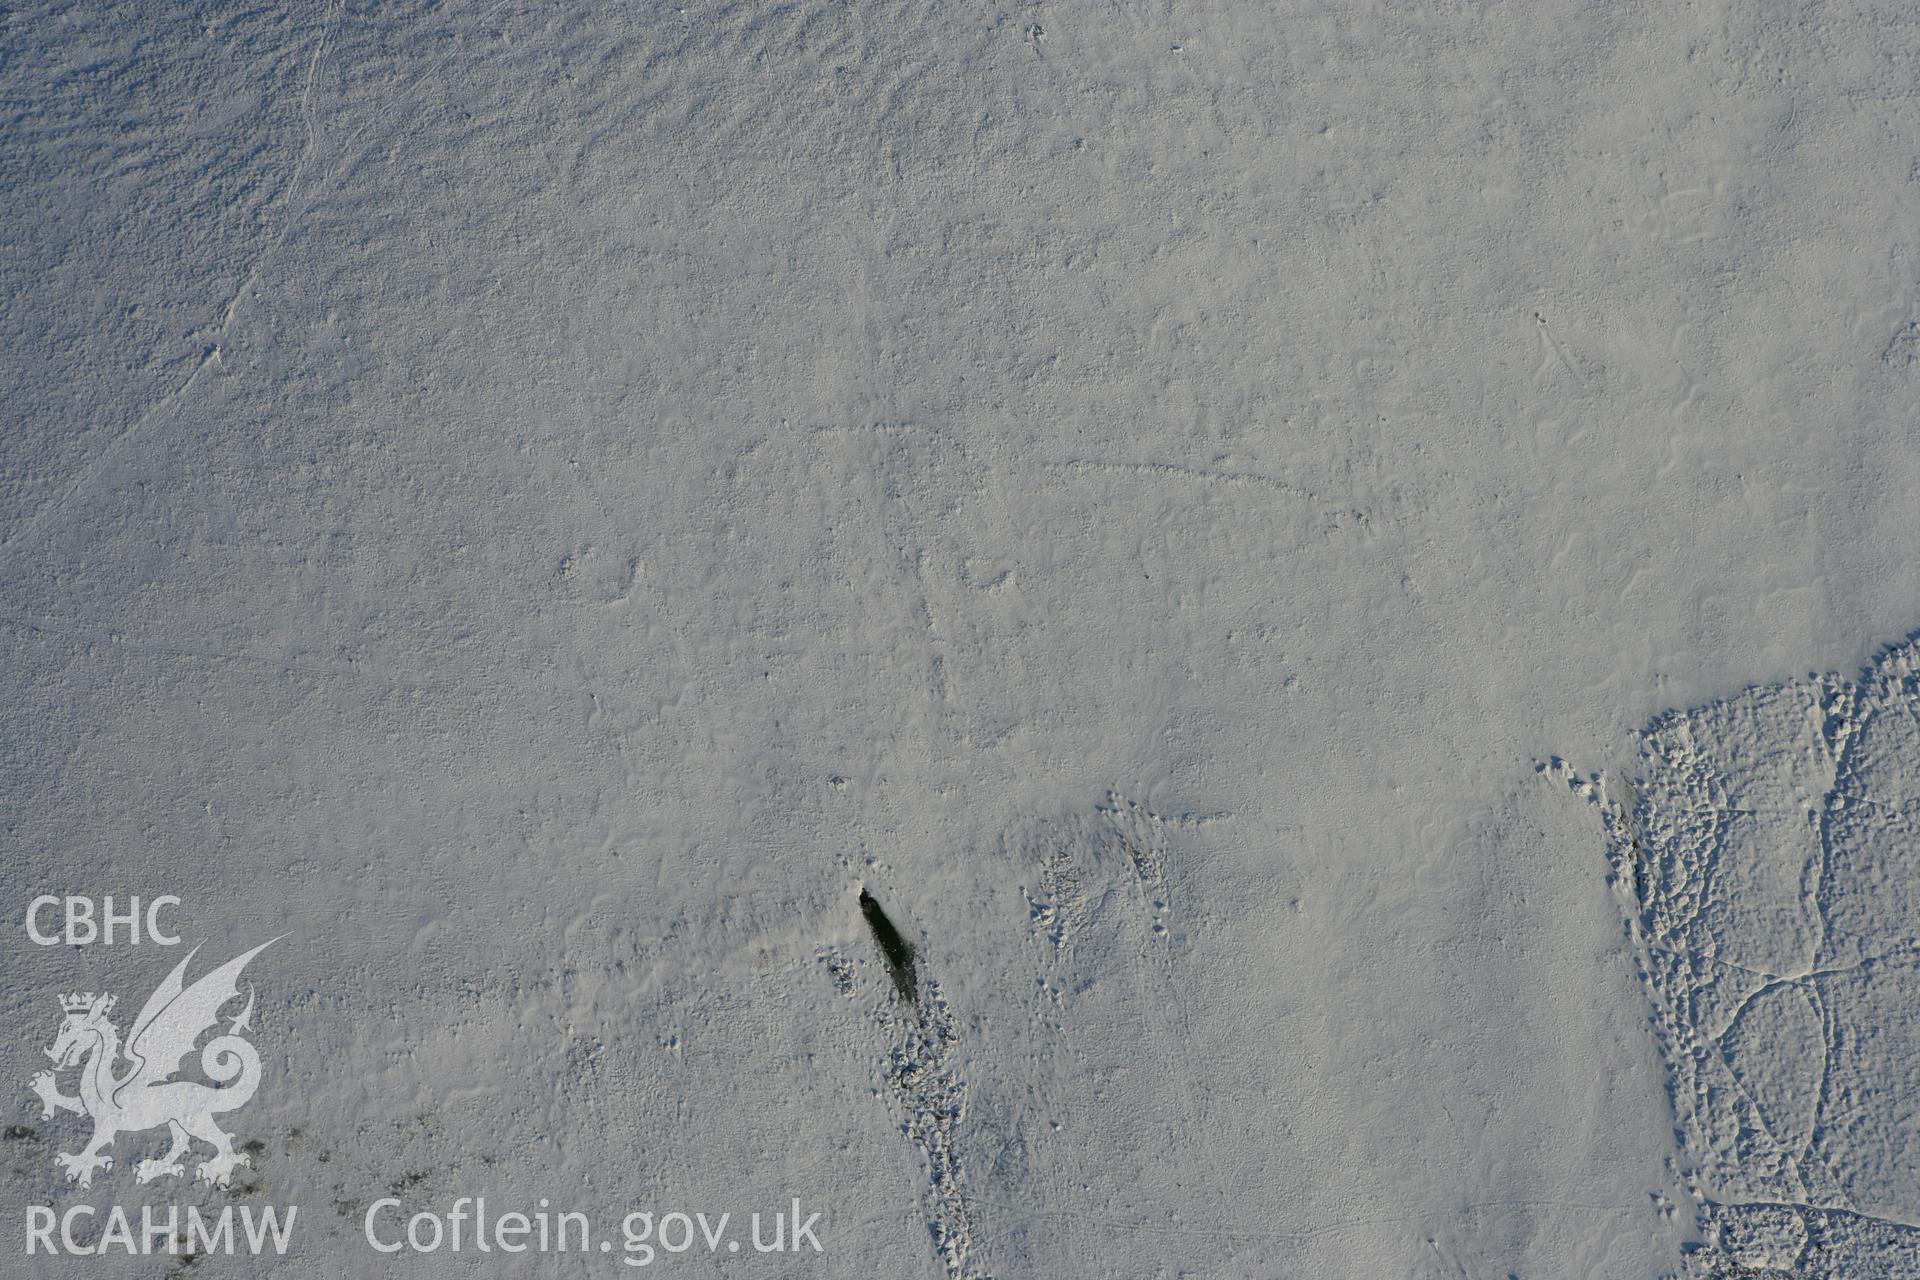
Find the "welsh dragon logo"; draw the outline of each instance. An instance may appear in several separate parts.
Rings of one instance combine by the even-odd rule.
[[[48,1053],[59,1071],[80,1068],[77,1097],[60,1093],[54,1071],[37,1072],[29,1084],[43,1103],[43,1120],[59,1110],[90,1115],[96,1128],[83,1152],[54,1156],[69,1181],[90,1187],[94,1172],[112,1170],[113,1158],[102,1153],[119,1135],[165,1126],[171,1131],[171,1147],[157,1159],[142,1159],[134,1166],[138,1183],[181,1174],[193,1139],[214,1147],[214,1154],[197,1165],[195,1179],[226,1187],[236,1167],[252,1163],[213,1118],[244,1106],[255,1094],[261,1075],[259,1053],[241,1034],[250,1029],[254,1003],[251,987],[244,1009],[200,1051],[199,1064],[212,1084],[172,1079],[203,1033],[218,1026],[220,1009],[239,995],[238,980],[245,965],[277,938],[245,953],[185,986],[183,976],[198,947],[176,966],[140,1010],[123,1044],[110,1015],[116,998],[107,994],[73,994],[60,997],[65,1018]]]

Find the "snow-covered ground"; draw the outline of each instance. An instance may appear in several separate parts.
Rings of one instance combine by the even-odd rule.
[[[1920,642],[1884,652],[1858,680],[1813,675],[1658,720],[1645,734],[1634,780],[1580,774],[1559,763],[1545,768],[1601,807],[1611,842],[1617,884],[1656,1009],[1662,1052],[1672,1074],[1677,1126],[1695,1175],[1710,1247],[1695,1260],[1707,1276],[1725,1259],[1735,1265],[1816,1276],[1920,1275],[1920,1224],[1915,1223],[1918,1028],[1911,1007],[1920,973],[1920,877],[1911,865],[1920,801],[1914,777],[1920,754]]]
[[[580,1209],[609,1235],[626,1212],[820,1210],[821,1254],[660,1254],[669,1275],[876,1277],[1632,1278],[1790,1266],[1801,1276],[1911,1275],[1920,1188],[1912,1131],[1914,733],[1910,660],[1875,657],[1920,626],[1920,23],[1908,5],[1245,4],[505,4],[23,5],[0,14],[0,841],[0,906],[19,923],[35,895],[170,895],[197,973],[282,933],[247,969],[264,1083],[231,1125],[254,1162],[225,1189],[131,1174],[165,1137],[124,1136],[89,1190],[60,1176],[90,1128],[29,1092],[73,991],[115,992],[128,1019],[187,947],[42,947],[11,925],[0,950],[0,1076],[19,1085],[0,1171],[0,1275],[164,1275],[181,1260],[20,1256],[31,1206],[298,1205],[283,1275],[618,1275],[631,1254],[376,1253],[362,1231],[369,1206]],[[883,956],[863,891],[914,951],[910,971]],[[218,1255],[193,1276],[262,1275],[265,1261]]]

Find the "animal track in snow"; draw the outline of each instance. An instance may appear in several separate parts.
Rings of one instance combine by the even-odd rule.
[[[1063,819],[1020,834],[1012,840],[1023,846],[1014,855],[1037,868],[1036,885],[1024,887],[1032,929],[1049,943],[1055,962],[1063,958],[1080,923],[1098,910],[1105,896],[1123,887],[1139,919],[1156,942],[1165,968],[1171,973],[1171,952],[1168,928],[1169,896],[1165,875],[1166,833],[1171,826],[1209,821],[1203,817],[1166,818],[1112,790],[1090,819]]]
[[[950,1280],[987,1280],[973,1258],[977,1219],[960,1153],[960,1135],[968,1119],[969,1090],[952,1063],[955,1035],[953,1016],[938,981],[919,973],[916,948],[905,939],[871,893],[861,890],[858,904],[891,979],[891,994],[870,1006],[871,1017],[885,1038],[886,1052],[882,1075],[891,1105],[899,1108],[901,1130],[916,1146],[928,1181],[921,1198],[931,1241]],[[857,967],[838,951],[827,951],[821,959],[836,990],[849,998],[858,995]]]
[[[871,939],[822,951],[819,958],[834,989],[866,1010],[884,1055],[875,1087],[916,1149],[925,1178],[920,1200],[933,1248],[950,1280],[980,1280],[991,1275],[1042,1274],[1096,1222],[1163,1222],[1167,1194],[1185,1194],[1184,1183],[1158,1182],[1157,1156],[1207,1130],[1204,1076],[1193,1056],[1184,994],[1177,980],[1170,873],[1177,865],[1171,836],[1209,817],[1165,817],[1115,792],[1091,810],[1027,823],[1002,836],[1001,853],[1026,879],[1027,938],[1019,941],[1017,917],[1009,921],[1012,949],[1032,962],[991,968],[992,980],[1021,984],[1031,995],[1010,1007],[1011,1021],[962,1022],[951,1008],[931,956],[896,907],[892,917],[864,891],[859,904]],[[1230,1184],[1202,1142],[1202,1198]],[[1141,1245],[1140,1264],[1159,1247],[1170,1264],[1181,1246],[1178,1235]]]
[[[1025,869],[1030,945],[1034,957],[1024,1098],[1006,1123],[994,1195],[1030,1207],[1073,1205],[1107,1221],[1150,1222],[1172,1196],[1194,1195],[1213,1204],[1233,1185],[1202,1136],[1211,1130],[1207,1074],[1197,1057],[1178,959],[1186,944],[1178,925],[1178,832],[1210,818],[1164,816],[1114,791],[1092,810],[1027,823],[1002,837],[1009,859]],[[1050,1255],[1074,1248],[1079,1227],[1067,1213],[1041,1224],[1010,1213],[994,1223],[1019,1254],[1007,1259],[1013,1271],[1044,1273]],[[1157,1153],[1176,1148],[1196,1152],[1190,1187],[1155,1183]],[[1177,1248],[1161,1256],[1144,1237],[1133,1256],[1144,1274],[1180,1263]]]
[[[956,1280],[983,1280],[986,1274],[973,1263],[973,1242],[977,1221],[959,1151],[959,1133],[968,1116],[969,1090],[949,1062],[955,1039],[952,1015],[937,982],[928,980],[922,1001],[901,1007],[889,1030],[895,1039],[887,1061],[886,1079],[904,1113],[903,1130],[919,1149],[930,1181],[924,1198],[931,1238],[948,1275]]]
[[[1730,1266],[1808,1276],[1920,1274],[1920,861],[1920,647],[1911,641],[1882,653],[1856,680],[1816,675],[1660,717],[1641,734],[1635,779],[1576,774],[1560,760],[1541,766],[1601,809],[1616,885],[1647,986],[1683,1149],[1693,1166],[1709,1248],[1689,1260],[1690,1275],[1709,1276]]]

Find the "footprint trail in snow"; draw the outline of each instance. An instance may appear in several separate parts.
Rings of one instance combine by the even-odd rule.
[[[1577,774],[1559,760],[1543,767],[1600,807],[1615,880],[1648,989],[1680,1137],[1702,1204],[1703,1248],[1689,1259],[1685,1275],[1920,1276],[1920,705],[1920,643],[1910,641],[1882,653],[1857,679],[1816,675],[1660,717],[1639,736],[1634,778]]]

